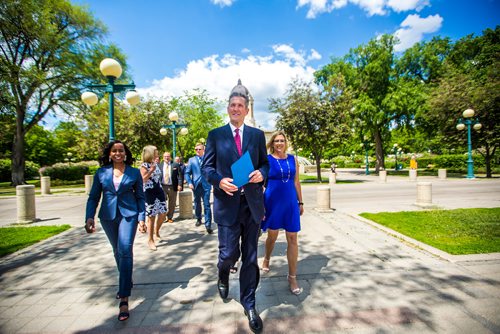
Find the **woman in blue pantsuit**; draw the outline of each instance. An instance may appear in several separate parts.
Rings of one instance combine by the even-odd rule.
[[[142,178],[139,170],[131,166],[133,159],[130,151],[126,145],[117,139],[108,143],[99,162],[101,166],[96,172],[86,208],[86,221],[85,228],[88,233],[95,233],[95,223],[94,218],[102,193],[102,201],[98,216],[102,226],[111,244],[119,274],[119,288],[116,298],[120,299],[118,320],[123,321],[129,319],[128,300],[132,290],[133,244],[139,220],[141,230],[145,229],[145,201]]]

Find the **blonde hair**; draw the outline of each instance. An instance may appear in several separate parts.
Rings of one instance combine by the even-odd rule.
[[[287,152],[288,148],[288,141],[286,136],[284,132],[280,130],[275,132],[274,132],[271,137],[266,146],[270,154],[274,154],[274,146],[273,146],[275,138],[280,135],[284,137],[285,143],[284,151]]]
[[[153,162],[155,154],[155,151],[157,151],[157,149],[155,146],[151,145],[148,145],[144,147],[142,153],[142,161],[145,162],[149,163]]]

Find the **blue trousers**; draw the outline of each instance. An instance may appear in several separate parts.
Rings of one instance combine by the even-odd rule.
[[[212,218],[210,203],[210,190],[205,190],[200,182],[194,189],[193,193],[194,197],[195,215],[197,219],[201,219],[202,215],[202,211],[201,202],[203,199],[203,207],[205,222],[205,228],[211,228],[211,224]]]
[[[260,274],[257,259],[258,237],[259,237],[260,223],[255,223],[251,216],[250,209],[243,195],[239,210],[237,223],[230,226],[226,226],[218,225],[219,251],[218,267],[219,271],[219,279],[224,283],[228,282],[230,268],[238,259],[241,251],[241,259],[242,263],[239,277],[240,287],[240,302],[245,309],[255,308],[255,295],[260,278]],[[240,245],[240,237],[241,239],[241,248]]]
[[[119,287],[118,296],[121,298],[127,297],[131,295],[132,283],[133,259],[133,246],[137,228],[137,216],[129,217],[122,217],[118,211],[115,219],[111,221],[101,220],[101,224],[112,247],[119,274]]]

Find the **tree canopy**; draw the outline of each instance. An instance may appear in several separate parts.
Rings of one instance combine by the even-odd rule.
[[[78,103],[81,89],[87,81],[96,78],[97,65],[93,61],[104,53],[124,61],[117,47],[103,45],[102,39],[106,32],[104,25],[96,19],[83,7],[71,4],[68,0],[29,0],[15,1],[1,0],[0,5],[0,72],[2,113],[15,114],[15,122],[16,126],[12,143],[12,183],[16,185],[24,183],[25,145],[25,135],[50,112],[63,112],[72,113]]]

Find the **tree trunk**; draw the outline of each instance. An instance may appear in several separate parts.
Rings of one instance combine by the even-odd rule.
[[[12,168],[11,175],[12,181],[11,185],[14,186],[26,184],[25,179],[25,166],[24,145],[25,147],[24,129],[22,119],[25,117],[20,117],[18,112],[17,122],[16,133],[14,137],[12,153]]]
[[[492,155],[490,152],[490,150],[489,145],[486,145],[485,156],[484,154],[486,169],[486,176],[487,178],[491,178],[492,176],[491,163],[491,159]]]
[[[384,158],[385,156],[383,148],[381,136],[379,131],[375,131],[374,133],[375,145],[375,151],[376,159],[375,172],[378,173],[381,169],[385,169],[385,160]]]
[[[321,164],[320,160],[321,156],[320,155],[316,155],[315,158],[316,163],[317,175],[318,182],[322,183],[321,170]]]

